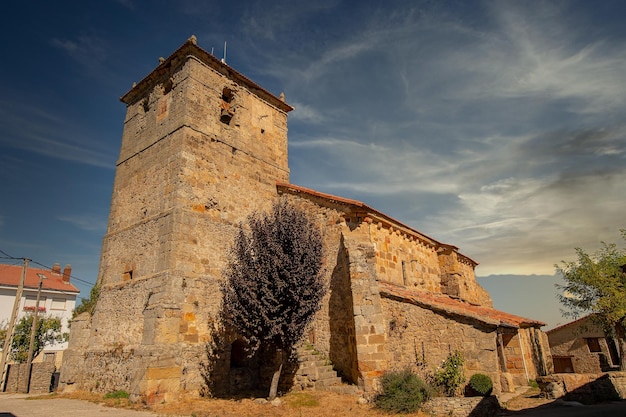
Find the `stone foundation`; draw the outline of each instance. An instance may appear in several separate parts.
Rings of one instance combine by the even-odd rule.
[[[626,399],[626,372],[609,372],[611,373],[593,374],[555,374],[543,377],[537,379],[542,394],[545,398],[552,399],[563,398],[570,401],[576,401],[586,404],[591,404],[604,401]]]
[[[475,417],[490,417],[497,416],[500,411],[500,406],[496,396],[490,396],[488,397],[456,397],[452,398],[446,397],[437,397],[431,399],[425,403],[423,409],[435,416],[466,417],[470,416]]]

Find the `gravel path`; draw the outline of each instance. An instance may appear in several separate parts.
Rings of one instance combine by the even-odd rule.
[[[12,394],[0,393],[0,417],[90,417],[94,416],[109,417],[154,417],[158,415],[151,412],[120,409],[107,407],[86,401],[60,398],[50,399],[28,399],[29,395],[23,394]]]

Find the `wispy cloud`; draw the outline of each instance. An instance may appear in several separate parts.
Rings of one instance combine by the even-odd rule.
[[[32,105],[16,102],[0,101],[0,121],[4,129],[4,134],[0,136],[0,144],[4,146],[26,150],[58,159],[67,160],[100,167],[112,168],[115,160],[115,150],[108,144],[99,142],[92,136],[82,132],[80,127],[56,114]]]
[[[623,40],[592,37],[573,10],[562,9],[568,4],[542,3],[538,9],[511,3],[486,3],[489,20],[475,24],[434,8],[419,13],[413,9],[406,20],[382,13],[344,37],[332,42],[306,67],[297,58],[290,75],[292,95],[307,105],[307,112],[321,116],[304,121],[293,117],[290,141],[294,178],[301,169],[308,186],[364,200],[382,201],[389,213],[444,241],[451,242],[483,263],[479,273],[553,273],[553,263],[571,254],[575,246],[594,246],[601,240],[616,241],[616,231],[625,224],[619,206],[626,192],[624,106],[626,98],[626,55]],[[413,218],[414,207],[430,207],[430,211]],[[436,208],[426,201],[435,199],[446,203]]]
[[[102,38],[95,36],[81,35],[73,39],[61,38],[51,38],[50,44],[62,51],[84,68],[93,71],[101,72],[104,63],[108,55],[108,49],[107,42]]]
[[[79,214],[74,215],[70,215],[60,216],[58,220],[71,224],[83,230],[93,232],[93,231],[102,232],[106,231],[107,223],[107,219],[104,217],[98,217],[89,215]]]

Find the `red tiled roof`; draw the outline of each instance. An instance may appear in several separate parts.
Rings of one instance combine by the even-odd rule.
[[[379,282],[381,296],[417,305],[424,308],[450,315],[456,315],[466,317],[489,324],[496,326],[512,327],[516,328],[531,327],[540,327],[545,325],[545,323],[507,313],[488,307],[471,304],[451,297],[447,295],[411,290],[405,287],[385,282]]]
[[[79,293],[79,289],[70,283],[63,282],[62,275],[53,274],[50,269],[32,268],[28,267],[25,279],[25,288],[37,289],[39,284],[40,278],[39,274],[42,274],[47,278],[42,281],[42,289]],[[0,285],[18,287],[21,279],[22,269],[22,265],[12,265],[0,264]]]
[[[345,198],[325,193],[288,183],[277,181],[276,184],[279,192],[288,192],[292,194],[298,194],[300,193],[319,198],[332,202],[353,206],[385,219],[386,221],[409,231],[411,234],[419,236],[422,240],[428,242],[434,246],[439,247],[451,248],[456,251],[458,249],[456,246],[440,242],[411,227],[406,225],[390,216],[371,207],[360,201]],[[457,254],[475,266],[480,263],[457,251]]]
[[[584,321],[591,318],[592,314],[591,314],[584,316],[577,319],[564,324],[556,327],[547,331],[546,330],[546,334],[549,334],[562,329],[573,325],[577,325]]]

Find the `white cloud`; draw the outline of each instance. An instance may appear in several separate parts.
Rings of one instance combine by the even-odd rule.
[[[113,144],[99,141],[92,136],[81,132],[81,128],[54,113],[23,102],[15,102],[0,101],[0,117],[4,130],[4,134],[0,136],[0,144],[8,147],[22,149],[59,159],[112,169],[116,155]]]
[[[71,224],[83,230],[87,231],[91,231],[104,232],[107,226],[107,219],[102,217],[97,217],[89,215],[66,215],[64,216],[60,216],[58,220]]]
[[[84,68],[90,71],[99,73],[103,71],[103,66],[108,55],[108,49],[107,42],[102,38],[95,36],[80,35],[75,39],[53,38],[49,41],[51,45],[61,50],[78,63]]]
[[[296,120],[312,123],[321,123],[325,120],[323,116],[315,107],[305,104],[297,102],[289,102],[294,107],[293,111],[289,113],[289,119],[293,121]]]

